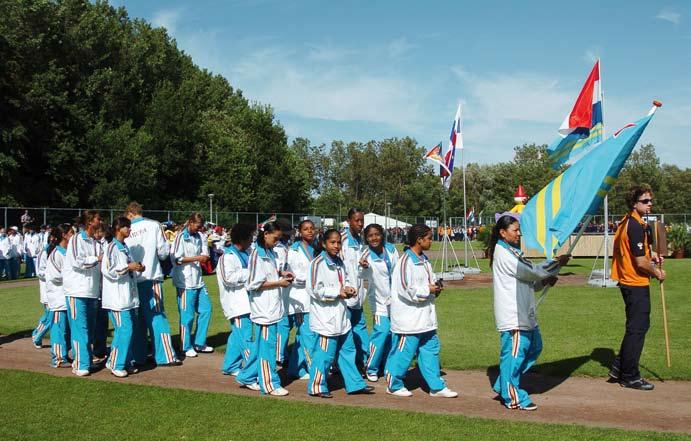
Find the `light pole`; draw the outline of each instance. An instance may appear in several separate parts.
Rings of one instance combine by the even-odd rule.
[[[391,202],[387,202],[386,204],[387,206],[385,215],[386,217],[385,236],[385,238],[388,242],[389,238],[389,228],[388,223],[391,216]]]
[[[210,194],[208,194],[209,200],[209,211],[210,213],[209,218],[210,220],[208,221],[213,223],[213,200],[214,194],[212,193]]]

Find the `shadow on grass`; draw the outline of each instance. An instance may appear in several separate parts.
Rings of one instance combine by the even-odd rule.
[[[521,378],[521,387],[526,390],[529,394],[541,394],[547,392],[561,384],[566,380],[581,366],[590,361],[597,361],[604,368],[609,369],[615,357],[614,351],[610,348],[596,348],[588,355],[574,357],[552,362],[538,364]],[[497,379],[499,372],[499,365],[488,366],[487,373],[488,379],[491,387]]]
[[[14,333],[6,335],[0,335],[0,346],[4,344],[11,343],[11,342],[31,336],[33,329],[28,329],[26,330],[18,331]]]

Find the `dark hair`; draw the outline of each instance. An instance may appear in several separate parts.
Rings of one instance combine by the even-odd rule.
[[[276,222],[268,222],[263,224],[258,234],[257,238],[257,242],[262,248],[266,248],[265,239],[265,233],[271,233],[277,231],[281,232],[281,226]]]
[[[243,241],[251,240],[254,232],[256,228],[252,225],[246,224],[235,224],[231,229],[230,233],[231,243],[238,244]]]
[[[505,230],[509,228],[513,223],[518,223],[519,221],[513,217],[506,215],[499,218],[494,226],[492,230],[488,247],[489,262],[490,270],[492,266],[495,246],[500,238],[500,230]]]
[[[202,214],[198,212],[193,212],[189,217],[187,221],[187,223],[192,222],[198,222],[203,224],[204,220],[204,218]]]
[[[422,224],[416,224],[411,226],[408,232],[407,237],[407,246],[404,248],[407,249],[416,244],[418,239],[425,237],[432,229],[426,225]]]
[[[313,225],[313,227],[315,226],[314,222],[312,220],[308,219],[303,219],[298,225],[298,232],[305,224],[309,223]]]
[[[48,239],[48,243],[49,245],[45,256],[49,256],[61,241],[68,232],[73,229],[72,225],[68,223],[64,223],[51,228]]]
[[[314,254],[315,256],[325,250],[325,242],[331,235],[337,234],[340,240],[342,234],[338,230],[333,228],[329,228],[321,234],[320,234],[316,243],[315,250]]]
[[[127,227],[131,227],[131,221],[127,217],[121,216],[116,218],[113,222],[112,227],[113,232],[117,232],[120,228]]]
[[[352,208],[350,208],[347,213],[347,218],[350,219],[357,213],[364,213],[363,211],[358,208],[354,207]]]
[[[625,196],[625,200],[629,210],[633,210],[634,206],[635,206],[639,199],[643,194],[648,193],[653,194],[652,189],[648,184],[644,184],[631,187]]]
[[[94,210],[84,210],[78,218],[78,223],[82,225],[87,226],[92,220],[98,216],[99,217],[100,217],[100,213],[98,211]]]
[[[382,237],[382,241],[384,241],[384,231],[383,227],[379,224],[375,223],[374,223],[367,225],[367,226],[364,230],[364,238],[365,242],[369,245],[369,243],[367,240],[367,236],[369,232],[371,229],[375,229],[380,233]]]

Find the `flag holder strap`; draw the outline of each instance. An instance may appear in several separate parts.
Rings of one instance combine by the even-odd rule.
[[[577,243],[585,231],[592,218],[592,215],[588,215],[583,221],[582,225],[578,232],[576,237],[571,243],[568,249],[566,254],[569,255],[573,252]],[[545,298],[551,286],[546,286],[543,290],[541,295],[537,301],[536,305],[536,309]]]

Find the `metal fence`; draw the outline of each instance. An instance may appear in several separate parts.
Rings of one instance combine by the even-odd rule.
[[[347,219],[345,213],[335,214],[262,212],[242,212],[214,211],[207,211],[202,213],[206,220],[218,225],[229,226],[239,223],[258,224],[265,221],[273,216],[287,221],[294,226],[304,219],[309,217],[319,228],[338,227]],[[86,208],[15,207],[0,207],[0,214],[3,226],[22,226],[22,215],[27,211],[33,225],[38,225],[48,224],[53,225],[66,222],[73,222]],[[367,216],[366,223],[378,223],[388,230],[391,235],[400,238],[402,231],[405,231],[407,225],[422,223],[435,227],[439,224],[437,217],[397,215],[392,213],[391,217],[380,215]],[[147,217],[163,223],[168,221],[179,224],[185,222],[192,211],[170,210],[144,210],[143,214]],[[93,208],[101,213],[102,218],[106,221],[110,222],[123,213],[123,209],[105,208]]]

